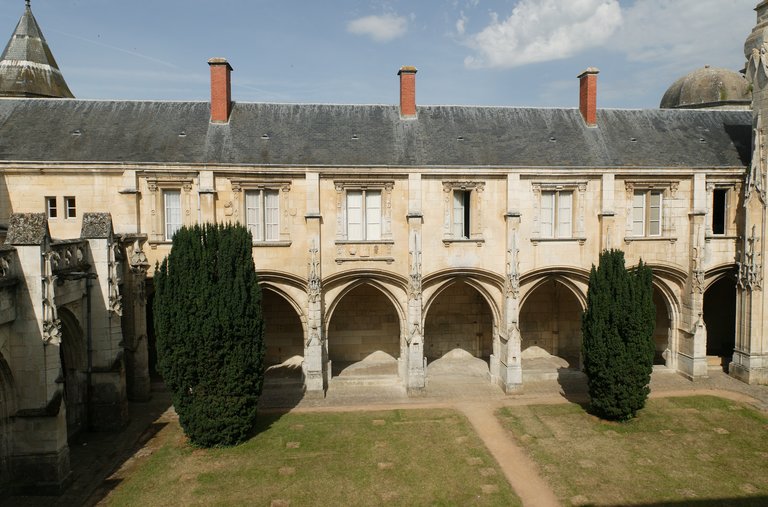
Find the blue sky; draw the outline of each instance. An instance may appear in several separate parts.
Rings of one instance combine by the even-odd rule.
[[[704,64],[738,70],[744,67],[743,43],[755,23],[754,0],[214,0],[32,0],[32,9],[72,91],[80,99],[118,99],[208,100],[208,57],[226,57],[233,66],[233,99],[246,102],[374,103],[395,104],[398,100],[397,70],[403,65],[417,66],[417,103],[422,104],[448,104],[573,107],[578,103],[576,75],[591,65],[600,68],[598,107],[657,107],[666,88],[678,77]],[[0,0],[0,36],[3,46],[24,10],[24,0]]]

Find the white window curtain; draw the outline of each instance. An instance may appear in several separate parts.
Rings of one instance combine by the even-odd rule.
[[[467,231],[467,224],[465,223],[467,200],[467,192],[457,190],[453,192],[453,234],[454,238],[468,238]]]
[[[661,236],[662,204],[662,196],[661,192],[651,192],[649,196],[650,201],[649,212],[649,223],[648,234],[651,236]]]
[[[279,190],[264,190],[250,191],[246,192],[246,215],[247,227],[251,232],[254,241],[279,241]]]
[[[559,192],[557,196],[558,198],[558,222],[557,237],[564,238],[572,237],[572,219],[573,215],[572,208],[572,198],[573,194],[570,192]]]
[[[633,197],[632,222],[632,232],[633,236],[643,236],[645,232],[645,192],[636,192]]]
[[[365,240],[377,240],[381,239],[381,191],[368,191],[365,195],[365,222],[366,226],[365,231]]]

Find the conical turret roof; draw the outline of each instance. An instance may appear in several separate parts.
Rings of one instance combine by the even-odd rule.
[[[12,36],[0,58],[0,96],[14,97],[74,98],[63,77],[35,18],[32,13],[29,0],[27,0],[25,10]]]

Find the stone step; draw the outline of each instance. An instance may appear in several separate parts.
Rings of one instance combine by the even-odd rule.
[[[340,376],[332,377],[329,384],[329,387],[338,386],[388,386],[401,385],[401,381],[400,378],[394,375],[344,375]]]

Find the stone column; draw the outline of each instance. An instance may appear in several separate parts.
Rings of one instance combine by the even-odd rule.
[[[131,234],[121,237],[123,257],[128,261],[123,263],[123,282],[122,287],[123,303],[123,315],[121,319],[123,335],[126,367],[126,385],[128,399],[134,401],[146,401],[150,399],[150,383],[146,310],[146,277],[149,264],[143,250],[143,246],[147,239],[146,235]]]
[[[423,222],[422,205],[422,187],[420,174],[410,174],[408,186],[408,212],[407,216],[408,228],[409,270],[409,278],[407,312],[406,318],[405,343],[401,343],[401,375],[409,392],[418,392],[426,387],[426,362],[424,356],[423,301],[422,284],[422,226]]]
[[[745,54],[747,58],[747,77],[753,87],[753,151],[752,162],[744,185],[742,238],[737,285],[737,308],[736,341],[733,359],[728,369],[731,375],[751,384],[768,384],[768,323],[766,319],[768,312],[768,301],[762,288],[762,283],[765,277],[765,268],[766,207],[768,200],[766,196],[766,171],[768,167],[765,124],[768,113],[768,2],[761,2],[757,7],[757,24],[745,44]]]
[[[20,281],[16,318],[12,326],[13,346],[10,359],[17,390],[17,411],[13,418],[14,441],[10,459],[13,483],[23,491],[35,493],[56,493],[67,485],[71,477],[67,439],[66,408],[63,402],[63,388],[59,380],[62,374],[60,356],[61,331],[54,296],[55,277],[53,273],[49,231],[45,214],[11,214],[6,243],[15,247],[18,256]]]
[[[307,240],[309,245],[308,258],[308,271],[307,294],[308,298],[307,317],[307,335],[305,339],[305,346],[303,368],[305,387],[307,394],[323,396],[330,379],[330,365],[328,361],[327,346],[324,330],[324,315],[322,286],[321,249],[321,227],[319,173],[307,173],[307,212],[306,216]]]
[[[609,250],[614,247],[615,221],[615,196],[615,174],[603,174],[601,185],[601,212],[599,216],[600,228],[600,250]]]
[[[520,269],[519,264],[519,230],[521,219],[521,213],[514,211],[509,211],[505,216],[506,220],[507,238],[506,261],[504,295],[504,335],[500,349],[500,382],[505,392],[512,393],[521,391],[523,386],[521,356],[521,338],[519,326]]]
[[[689,256],[690,260],[688,276],[682,299],[681,330],[677,353],[678,363],[678,370],[684,375],[692,379],[707,377],[708,371],[706,355],[707,333],[703,317],[703,297],[705,281],[705,271],[706,253],[705,249],[706,217],[706,174],[696,174],[693,180],[693,209],[689,216]]]
[[[217,223],[215,203],[216,192],[215,185],[215,181],[213,171],[200,171],[199,176],[198,192],[200,212],[200,222],[205,223]]]
[[[92,428],[96,430],[112,430],[122,428],[128,421],[126,385],[121,317],[123,313],[123,302],[119,290],[121,271],[119,264],[120,244],[114,238],[110,213],[83,213],[81,238],[88,240],[92,270],[96,277],[87,279],[88,287],[87,291],[89,320],[87,324],[89,328],[91,352],[91,389],[90,420]]]

